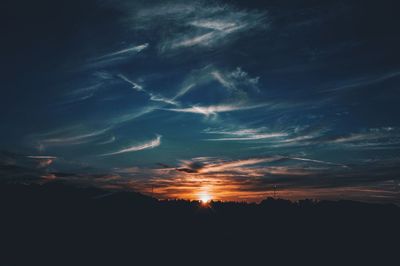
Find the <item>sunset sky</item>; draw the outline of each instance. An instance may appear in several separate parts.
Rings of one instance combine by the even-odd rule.
[[[99,1],[33,1],[25,3],[10,1],[1,8],[6,21],[1,44],[0,155],[1,173],[4,178],[40,181],[58,179],[80,184],[116,189],[131,189],[163,198],[171,198],[258,201],[276,193],[281,198],[351,199],[367,201],[400,203],[400,63],[399,4],[395,1],[277,1]]]

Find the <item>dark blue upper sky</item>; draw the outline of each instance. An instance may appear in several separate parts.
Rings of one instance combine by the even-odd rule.
[[[256,200],[269,195],[274,185],[280,188],[282,197],[348,198],[365,200],[399,202],[400,122],[400,39],[397,1],[133,1],[10,1],[2,7],[3,28],[1,47],[1,82],[0,115],[1,121],[0,146],[7,164],[29,164],[43,176],[112,187],[126,187],[146,192],[154,188],[160,197],[198,198],[205,193],[214,199]],[[69,176],[53,174],[61,171],[73,173]],[[105,174],[99,178],[92,176],[100,173]]]

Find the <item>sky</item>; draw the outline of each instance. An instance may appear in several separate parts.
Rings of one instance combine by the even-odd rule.
[[[400,203],[400,50],[398,1],[198,1],[88,1],[6,1],[2,10],[3,40],[1,44],[0,151],[1,175],[7,180],[57,180],[112,189],[128,189],[152,195],[159,198],[212,199],[256,202],[275,194],[282,198],[348,199],[365,201]]]

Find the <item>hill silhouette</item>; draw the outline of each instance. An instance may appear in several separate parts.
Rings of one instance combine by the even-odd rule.
[[[375,259],[381,262],[388,260],[397,254],[400,226],[400,208],[395,205],[384,205],[345,201],[321,201],[305,200],[297,202],[268,198],[260,203],[212,202],[206,205],[196,201],[174,200],[162,201],[134,192],[116,192],[93,188],[83,188],[56,182],[41,185],[5,184],[0,185],[0,207],[1,213],[0,240],[1,248],[0,265],[160,265],[174,263],[189,265],[205,263],[228,265],[237,263],[247,265],[264,265],[268,262],[276,261],[285,262],[296,262],[318,258],[338,262],[351,259],[358,261]]]

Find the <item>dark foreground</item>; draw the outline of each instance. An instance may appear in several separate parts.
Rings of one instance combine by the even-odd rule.
[[[329,261],[346,265],[351,263],[357,265],[367,262],[377,265],[386,265],[399,262],[400,208],[394,205],[375,205],[345,201],[335,202],[322,202],[302,201],[296,204],[287,201],[268,199],[259,204],[221,203],[215,202],[203,207],[198,202],[176,201],[159,201],[139,194],[126,192],[112,193],[98,189],[78,188],[55,183],[43,185],[0,185],[0,246],[0,266],[7,265],[172,265],[176,264],[195,265],[269,265],[288,262],[295,265],[318,260],[323,265]]]

